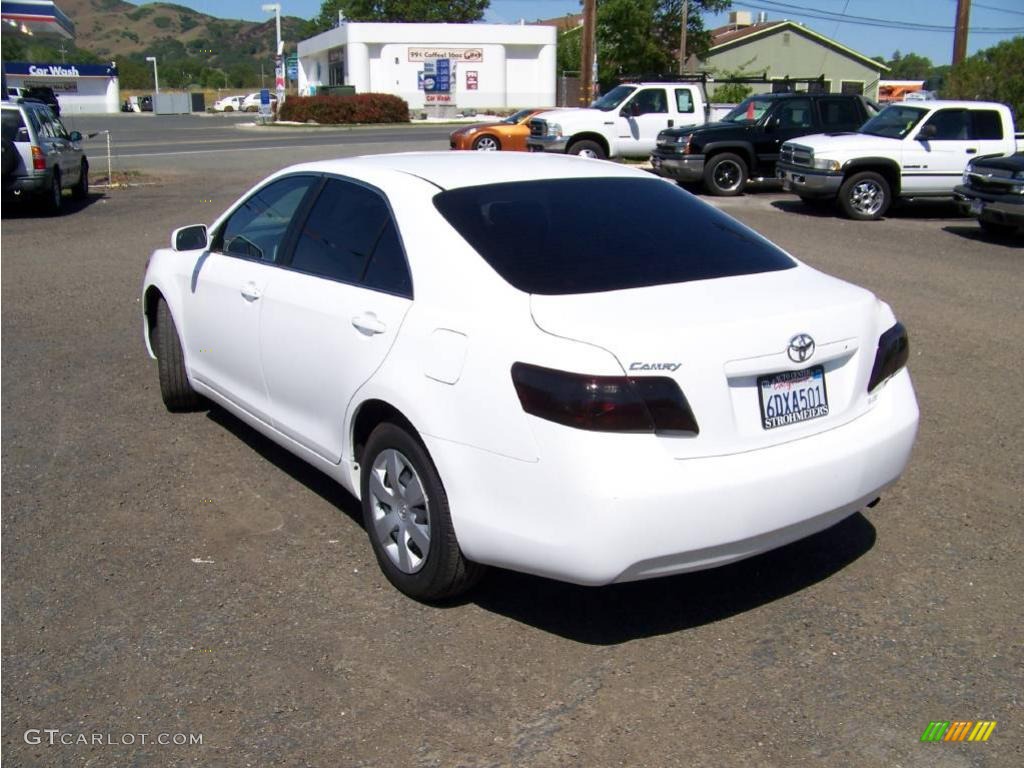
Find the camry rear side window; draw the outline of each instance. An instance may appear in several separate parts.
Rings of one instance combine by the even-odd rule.
[[[784,270],[797,265],[790,257],[756,233],[674,186],[659,179],[588,178],[519,182],[461,188],[438,193],[433,202],[442,215],[506,281],[523,292],[550,295],[598,292]]]

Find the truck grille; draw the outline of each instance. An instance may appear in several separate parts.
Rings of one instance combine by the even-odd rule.
[[[970,187],[981,192],[1000,195],[1009,194],[1015,191],[1015,187],[1020,187],[1023,183],[1012,179],[1013,171],[999,168],[987,168],[983,170],[972,170],[968,172],[968,182]]]
[[[779,162],[800,166],[811,167],[813,158],[813,149],[796,144],[784,143],[780,151]]]
[[[546,120],[534,118],[530,122],[530,136],[543,136],[547,135],[547,124]]]

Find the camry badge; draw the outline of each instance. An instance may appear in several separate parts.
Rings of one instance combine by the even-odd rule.
[[[802,363],[810,359],[814,352],[815,348],[815,343],[812,337],[804,332],[791,338],[787,349],[787,353],[790,359],[796,363]]]

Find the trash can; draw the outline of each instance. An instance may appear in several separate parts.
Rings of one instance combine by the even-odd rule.
[[[192,112],[205,112],[206,109],[205,104],[205,94],[201,92],[193,92],[191,95],[191,108]]]

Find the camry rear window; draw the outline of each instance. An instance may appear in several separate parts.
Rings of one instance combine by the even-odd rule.
[[[653,177],[649,179],[599,178],[542,180],[460,188],[439,193],[433,200],[440,213],[507,282],[523,292],[548,295],[600,292],[775,271],[795,267],[795,261],[758,234],[671,184]]]

